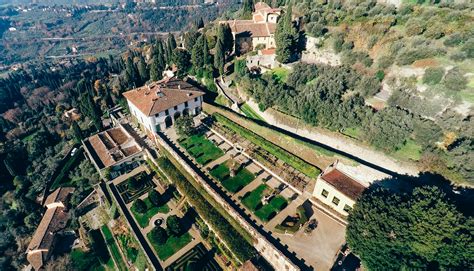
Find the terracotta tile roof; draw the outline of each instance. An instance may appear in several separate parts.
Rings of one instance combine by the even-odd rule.
[[[115,127],[90,137],[84,141],[84,145],[90,155],[100,169],[112,166],[124,159],[141,151],[141,148],[135,140],[123,127],[119,126],[120,127]]]
[[[185,81],[175,78],[171,78],[170,80],[155,82],[149,85],[134,89],[123,93],[124,96],[143,113],[147,116],[152,116],[158,114],[158,113],[193,99],[204,95],[205,94],[198,89]]]
[[[60,207],[56,207],[52,208],[48,208],[45,213],[33,236],[31,241],[27,249],[27,259],[34,268],[38,270],[42,267],[45,261],[47,261],[51,251],[56,233],[65,228],[68,218],[68,213],[64,211],[64,208]]]
[[[256,22],[264,22],[265,20],[264,16],[260,14],[256,14],[253,16],[253,20]]]
[[[59,202],[60,202],[64,204],[67,202],[65,202],[70,193],[74,192],[74,188],[70,187],[61,187],[52,192],[46,199],[45,203],[44,201],[44,206],[46,206],[52,203]]]
[[[274,48],[271,48],[267,49],[262,49],[261,51],[262,55],[272,55],[276,54],[276,49]]]
[[[244,21],[233,21],[230,25],[232,32],[236,34],[237,35],[244,35],[252,37],[267,37],[275,33],[276,28],[276,24],[274,23],[255,23],[252,21],[248,22]]]
[[[333,186],[339,191],[350,198],[356,200],[362,193],[366,188],[366,187],[361,184],[357,181],[335,168],[333,168],[322,175],[321,179]]]

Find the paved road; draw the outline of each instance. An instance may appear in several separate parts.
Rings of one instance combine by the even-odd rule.
[[[137,225],[130,212],[127,208],[118,191],[113,183],[110,183],[109,186],[112,193],[123,213],[135,235],[147,255],[153,266],[155,270],[159,270],[159,271],[163,270],[157,257],[141,232],[139,226]]]

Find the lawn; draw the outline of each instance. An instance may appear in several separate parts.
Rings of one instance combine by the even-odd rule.
[[[68,160],[64,163],[60,171],[54,176],[54,180],[51,186],[50,190],[54,190],[58,188],[59,187],[63,187],[73,186],[75,185],[69,177],[69,173],[85,159],[82,148],[79,148],[74,155],[75,156],[70,156],[70,154],[67,158]]]
[[[230,177],[230,171],[229,166],[232,160],[229,160],[221,164],[209,172],[211,175],[221,182],[224,187],[230,192],[235,193],[239,191],[255,179],[255,175],[245,168],[241,167],[235,175],[234,177]]]
[[[219,122],[230,129],[234,131],[238,134],[244,137],[248,140],[264,149],[268,152],[280,159],[307,176],[313,178],[317,177],[321,171],[316,167],[308,163],[302,159],[290,153],[284,149],[276,145],[262,137],[236,123],[224,116],[219,113],[215,113],[214,115]]]
[[[266,222],[273,218],[276,214],[284,208],[285,208],[288,202],[287,201],[283,196],[277,195],[270,202],[259,209],[255,212],[255,215],[263,221]]]
[[[394,154],[395,157],[403,159],[407,159],[407,158],[412,160],[417,161],[421,158],[421,155],[422,147],[416,143],[416,142],[411,139],[410,139],[408,140],[407,140],[403,147],[396,151]]]
[[[242,202],[249,210],[254,211],[261,205],[261,199],[263,198],[264,192],[268,189],[268,185],[262,184],[261,185],[251,192],[248,193],[243,197]]]
[[[256,112],[246,103],[240,107],[240,108],[243,113],[248,117],[256,120],[265,121],[260,115]]]
[[[192,239],[191,235],[187,232],[178,237],[174,236],[170,236],[166,242],[165,244],[161,245],[155,243],[150,240],[152,240],[151,236],[151,232],[147,234],[148,239],[154,248],[159,258],[163,261],[164,261],[173,255],[182,248],[192,241]]]
[[[106,243],[110,250],[111,254],[118,266],[119,270],[127,270],[127,268],[120,252],[117,244],[114,239],[110,230],[107,225],[103,225],[101,228],[103,234],[105,238]]]
[[[76,270],[84,270],[99,271],[106,270],[97,257],[93,252],[89,251],[86,252],[80,249],[75,249],[70,252],[71,261]],[[115,268],[113,261],[109,256],[109,261],[105,264],[108,270],[114,270]]]
[[[188,137],[184,140],[180,140],[180,144],[187,150],[190,155],[194,157],[199,164],[204,165],[214,160],[215,160],[224,155],[224,151],[214,145],[211,141],[206,138],[204,134],[198,134],[200,135],[195,135]]]
[[[289,71],[285,68],[279,67],[280,68],[275,68],[271,70],[271,72],[274,78],[275,78],[280,82],[286,82],[288,75]]]
[[[162,213],[166,214],[170,211],[169,206],[166,204],[163,205],[158,207],[153,205],[148,197],[144,200],[144,201],[147,206],[148,207],[146,212],[142,214],[136,211],[133,204],[131,208],[130,208],[133,214],[139,225],[143,228],[144,228],[148,225],[150,220],[154,215],[158,213]]]
[[[342,133],[348,136],[356,139],[360,139],[362,132],[360,128],[358,127],[354,128],[346,128]]]

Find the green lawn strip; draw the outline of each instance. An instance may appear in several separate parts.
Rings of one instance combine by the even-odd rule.
[[[151,235],[152,233],[151,232],[147,234],[148,239],[154,248],[159,258],[163,261],[164,261],[173,255],[182,248],[192,241],[192,239],[191,235],[187,232],[183,234],[180,236],[169,236],[165,244],[160,245],[152,241]]]
[[[246,103],[242,105],[241,108],[240,108],[243,113],[248,117],[256,120],[265,121],[260,115],[256,112]]]
[[[227,162],[223,162],[225,163],[220,164],[209,172],[211,176],[222,182],[223,181],[229,176],[230,172],[230,170],[228,166],[227,167]]]
[[[143,200],[147,206],[147,211],[143,214],[138,212],[134,207],[135,207],[133,204],[131,208],[130,208],[133,214],[139,225],[143,228],[144,228],[148,225],[150,220],[154,215],[158,213],[162,213],[166,214],[170,211],[169,206],[166,204],[163,205],[158,207],[153,205],[148,197],[147,198]]]
[[[103,225],[101,228],[102,232],[104,235],[106,243],[109,248],[113,258],[114,258],[115,262],[118,266],[119,270],[127,270],[127,268],[119,249],[117,244],[114,239],[110,230],[107,225]]]
[[[422,147],[415,142],[414,140],[410,139],[405,142],[405,144],[400,149],[393,153],[393,154],[396,158],[405,159],[407,158],[412,160],[417,161],[421,158]]]
[[[208,163],[211,161],[215,160],[224,155],[224,151],[214,145],[211,141],[206,138],[204,134],[198,134],[200,135],[195,135],[188,137],[185,139],[180,141],[180,144],[187,150],[189,154],[195,158],[198,163],[203,165]]]
[[[270,202],[259,209],[255,212],[255,215],[265,222],[269,221],[272,218],[287,205],[287,201],[283,196],[279,195],[276,195]]]
[[[158,163],[160,167],[177,187],[180,192],[185,195],[188,201],[195,209],[202,219],[206,221],[220,237],[222,241],[226,244],[238,260],[242,263],[251,258],[256,253],[253,244],[254,240],[247,231],[224,210],[222,206],[213,199],[181,166],[170,153],[163,149],[161,150],[165,156],[159,158]],[[149,164],[156,172],[159,169],[150,162]],[[169,161],[173,158],[174,162]]]
[[[78,165],[80,160],[86,158],[82,155],[83,149],[81,148],[79,149],[78,149],[74,156],[69,156],[69,157],[68,161],[64,164],[61,170],[57,176],[55,178],[51,186],[50,190],[54,190],[62,186],[73,186],[73,183],[71,183],[68,177],[69,172],[70,172],[73,167],[73,166]]]
[[[214,113],[213,116],[221,123],[253,143],[261,147],[283,161],[290,165],[304,174],[309,177],[314,178],[318,176],[321,171],[316,167],[308,163],[302,159],[288,152],[282,148],[278,146],[258,135],[227,118],[219,113]]]
[[[233,193],[235,193],[239,191],[255,179],[255,175],[245,168],[241,168],[234,177],[227,178],[227,179],[222,182],[222,185],[229,191]]]
[[[362,133],[361,128],[357,127],[350,127],[352,128],[347,128],[342,131],[342,133],[348,136],[356,139],[360,139]]]
[[[285,69],[287,68],[280,67],[276,67],[278,68],[275,68],[270,71],[275,78],[280,82],[286,82],[288,76],[289,70]]]
[[[80,249],[73,249],[70,254],[71,260],[72,263],[75,269],[80,271],[85,270],[89,270],[98,271],[105,270],[104,266],[100,263],[100,261],[97,257],[92,251],[88,251],[86,252]],[[105,263],[108,267],[110,261],[111,262],[112,270],[114,269],[114,264],[111,258],[109,258],[109,262]]]
[[[264,184],[261,184],[261,185],[251,192],[248,193],[243,197],[242,202],[249,210],[254,211],[260,206],[262,197],[263,197],[264,193],[268,188],[268,186]]]

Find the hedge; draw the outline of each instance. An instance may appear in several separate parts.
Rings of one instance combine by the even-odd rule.
[[[275,144],[258,135],[227,118],[219,113],[214,113],[213,116],[215,116],[216,120],[245,138],[255,144],[261,147],[270,153],[288,164],[302,173],[311,178],[315,178],[319,175],[321,171],[316,167],[312,165],[300,158],[292,154]],[[265,163],[267,161],[260,161]]]
[[[199,192],[174,165],[167,157],[161,157],[157,159],[159,166],[179,189],[181,193],[185,194],[189,202],[196,210],[205,221],[207,221],[223,240],[234,254],[241,262],[245,262],[255,255],[255,251],[252,245],[248,243],[238,231],[228,223],[228,222]],[[149,163],[153,170],[160,171],[151,163]]]

